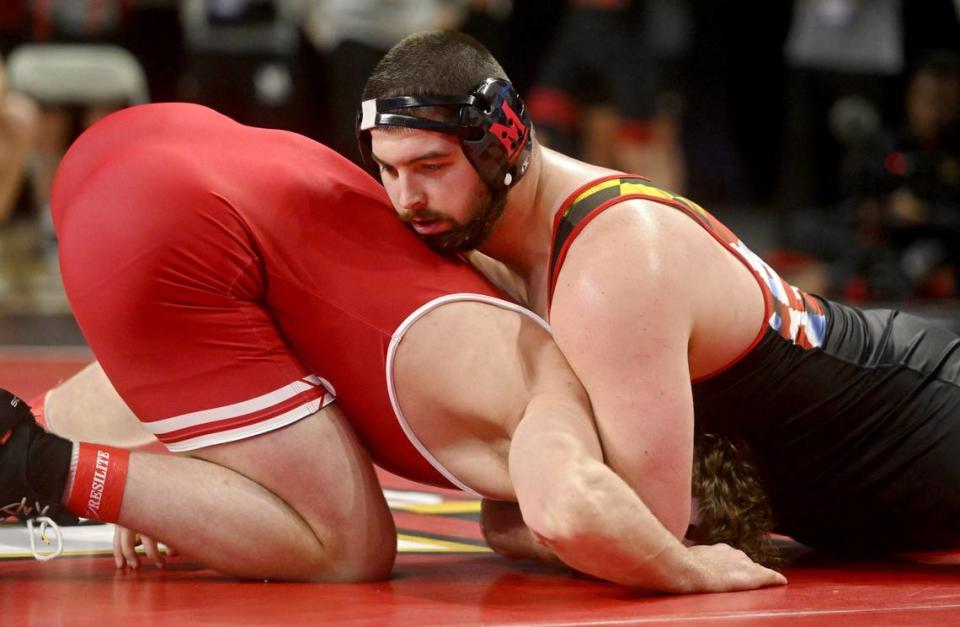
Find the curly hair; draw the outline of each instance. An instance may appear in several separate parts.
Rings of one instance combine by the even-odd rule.
[[[749,447],[744,443],[712,434],[698,433],[695,438],[693,473],[693,496],[698,500],[699,520],[690,535],[693,540],[703,544],[726,543],[743,551],[755,561],[768,566],[777,566],[780,562],[779,551],[768,535],[773,528],[772,510],[756,464],[752,460]]]

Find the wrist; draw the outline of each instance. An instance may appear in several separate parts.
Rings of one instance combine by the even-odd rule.
[[[677,546],[669,546],[652,560],[659,584],[657,588],[665,591],[679,593],[688,593],[703,590],[709,575],[707,571],[689,548],[677,542]]]

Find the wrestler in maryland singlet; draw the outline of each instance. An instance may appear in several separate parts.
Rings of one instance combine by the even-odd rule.
[[[745,441],[755,456],[771,500],[777,530],[810,545],[844,551],[904,551],[953,547],[960,541],[960,337],[918,317],[891,310],[859,310],[807,294],[786,283],[727,228],[693,202],[663,190],[638,177],[616,176],[594,181],[571,195],[556,217],[551,255],[551,296],[569,246],[590,220],[609,206],[636,197],[673,207],[695,220],[753,273],[764,296],[767,319],[750,348],[726,368],[692,383],[696,429]]]
[[[63,280],[78,323],[115,388],[146,426],[172,451],[186,451],[249,437],[291,424],[336,400],[377,464],[419,482],[450,485],[410,443],[393,413],[385,379],[386,354],[394,331],[419,307],[458,292],[494,296],[499,293],[467,265],[435,255],[396,219],[383,189],[368,174],[328,148],[294,133],[244,126],[209,109],[189,104],[156,104],[128,109],[109,116],[84,133],[68,152],[57,174],[52,211],[59,239]]]

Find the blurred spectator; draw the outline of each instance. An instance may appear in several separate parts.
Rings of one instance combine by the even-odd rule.
[[[127,0],[130,5],[129,17],[125,26],[124,47],[131,51],[143,67],[148,83],[148,90],[152,101],[160,102],[179,100],[178,86],[183,69],[185,43],[182,24],[180,19],[179,0]]]
[[[125,0],[45,0],[29,3],[26,27],[34,43],[21,44],[11,52],[7,65],[9,90],[28,96],[41,106],[30,171],[35,205],[40,211],[41,225],[50,242],[53,237],[48,208],[50,191],[54,174],[67,146],[79,127],[84,128],[115,109],[147,100],[146,77],[136,58],[116,43],[122,42],[129,13],[129,2]]]
[[[797,212],[788,230],[793,247],[813,255],[780,254],[781,269],[818,280],[816,284],[801,282],[803,287],[853,301],[960,297],[960,118],[960,55],[955,51],[936,51],[925,55],[910,74],[904,96],[905,124],[899,130],[878,132],[867,138],[857,136],[846,159],[844,186],[849,198],[832,211]]]
[[[889,107],[889,96],[904,66],[903,33],[899,0],[795,0],[791,25],[785,46],[787,69],[787,90],[786,127],[781,165],[780,201],[788,208],[823,206],[838,202],[841,196],[838,184],[843,135],[850,125],[869,127],[854,133],[871,134],[884,123]]]
[[[675,54],[689,36],[689,18],[683,11],[684,3],[669,4],[637,0],[570,0],[554,39],[543,61],[540,75],[526,98],[542,142],[563,152],[579,156],[589,162],[641,174],[674,191],[682,192],[685,186],[686,172],[680,140],[679,107],[677,98],[660,99],[660,83],[656,53]],[[655,17],[647,21],[652,11],[656,11]]]
[[[903,13],[905,49],[908,65],[912,67],[930,50],[949,49],[957,50],[960,46],[960,0],[924,0],[920,2],[903,2]]]
[[[37,107],[27,98],[7,91],[2,57],[0,59],[0,224],[6,223],[12,213],[23,183],[26,165],[35,135],[38,116]]]
[[[496,31],[495,25],[503,22],[510,13],[512,2],[508,0],[309,0],[309,11],[305,26],[307,37],[323,62],[323,98],[328,115],[324,142],[355,161],[360,161],[354,133],[355,118],[365,81],[385,52],[407,35],[420,31],[438,29],[456,30],[463,29],[489,45],[489,39]]]
[[[177,90],[178,99],[207,105],[245,124],[285,128],[304,132],[304,117],[308,114],[302,103],[305,90],[299,58],[301,44],[300,27],[303,17],[303,2],[299,0],[179,0],[186,50],[184,68]]]
[[[26,2],[17,0],[9,1],[0,2],[0,50],[5,56],[15,46],[29,39],[26,27],[28,20],[29,8]]]
[[[910,75],[905,96],[906,125],[898,132],[884,133],[876,143],[871,158],[863,169],[857,195],[862,228],[875,232],[879,240],[896,254],[901,271],[909,282],[911,295],[936,298],[954,298],[960,295],[957,288],[960,264],[960,55],[953,51],[938,51],[926,55]]]

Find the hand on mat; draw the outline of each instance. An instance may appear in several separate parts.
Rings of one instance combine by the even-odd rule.
[[[712,545],[695,545],[688,549],[698,564],[700,573],[699,581],[693,583],[693,588],[688,592],[721,592],[753,589],[786,584],[787,580],[782,574],[752,561],[745,553],[726,544],[721,543]]]
[[[162,568],[165,563],[165,555],[160,549],[156,539],[118,525],[115,528],[113,547],[115,562],[117,569],[126,567],[137,569],[140,565],[140,557],[136,550],[137,545],[142,545],[147,559],[153,561],[157,566]],[[166,556],[174,556],[178,553],[171,547],[165,546]]]

